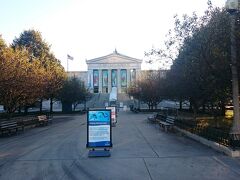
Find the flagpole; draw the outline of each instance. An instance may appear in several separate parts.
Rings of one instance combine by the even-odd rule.
[[[67,73],[69,70],[69,61],[68,63],[69,58],[71,60],[75,59],[73,57],[67,54]]]

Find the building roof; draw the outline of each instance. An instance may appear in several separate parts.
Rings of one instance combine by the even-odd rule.
[[[88,60],[86,60],[86,63],[89,64],[97,64],[114,63],[142,63],[142,60],[135,58],[130,57],[117,52],[116,48],[113,52],[114,53],[109,54],[105,56],[100,57]]]

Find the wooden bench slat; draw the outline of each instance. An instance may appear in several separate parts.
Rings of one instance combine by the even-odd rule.
[[[5,133],[11,134],[9,133],[13,132],[24,131],[26,127],[31,126],[35,127],[37,125],[47,125],[47,124],[52,122],[52,116],[42,115],[40,117],[36,116],[30,116],[14,117],[10,119],[12,120],[2,119],[0,122],[0,135],[1,135]]]
[[[17,132],[17,121],[4,121],[0,122],[0,130],[2,135],[5,131],[6,132],[11,133],[12,130],[16,130],[14,131]]]
[[[159,126],[164,128],[167,133],[168,129],[172,128],[174,125],[175,118],[173,117],[168,116],[166,117],[165,115],[165,119],[163,122],[162,119],[159,123]]]
[[[160,121],[160,123],[166,126],[171,125],[173,124],[171,124],[166,122]]]
[[[0,127],[2,128],[15,127],[16,127],[16,124],[10,124],[12,125],[6,125]]]

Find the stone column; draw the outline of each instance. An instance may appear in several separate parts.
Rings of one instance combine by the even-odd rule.
[[[91,92],[93,93],[93,70],[91,69],[88,70],[89,73],[88,80],[90,91]]]
[[[127,69],[127,89],[130,85],[130,74],[131,76],[130,71],[131,73],[130,69]]]
[[[102,69],[97,70],[99,71],[99,93],[102,93]]]
[[[111,69],[108,69],[108,93],[112,92],[111,91],[112,84],[111,83]]]
[[[120,69],[117,69],[117,85],[118,93],[121,93],[121,80]]]

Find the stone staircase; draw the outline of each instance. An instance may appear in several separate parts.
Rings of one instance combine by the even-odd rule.
[[[92,95],[91,99],[87,101],[86,106],[86,107],[93,108],[95,106],[95,102],[96,102],[98,98],[98,94],[92,94]]]
[[[131,103],[131,101],[128,95],[128,94],[123,93],[119,93],[118,96],[118,103],[123,103],[123,105],[125,105],[129,107],[129,106]]]
[[[97,94],[93,94],[93,96],[87,103],[87,107],[92,108],[105,108],[105,103],[109,103],[109,98],[110,94],[109,93],[105,94],[100,94],[101,93]],[[124,103],[122,104],[125,105],[129,107],[129,106],[131,103],[131,101],[128,95],[127,94],[119,93],[117,97],[118,97],[117,105],[120,106],[120,103]]]
[[[109,101],[109,94],[93,94],[93,96],[87,103],[87,107],[92,108],[105,108],[105,103]]]

